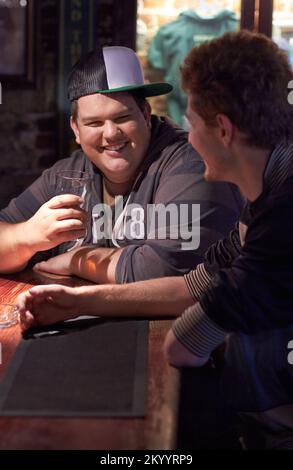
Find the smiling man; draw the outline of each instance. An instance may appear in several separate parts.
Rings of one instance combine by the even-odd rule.
[[[83,150],[94,165],[103,173],[106,186],[110,193],[122,194],[128,191],[133,184],[133,179],[136,175],[146,153],[150,139],[151,121],[151,110],[147,101],[141,103],[141,108],[133,95],[123,92],[116,92],[111,94],[95,94],[81,97],[76,105],[76,118],[72,116],[71,125],[76,137],[76,142],[82,146]]]
[[[234,186],[227,184],[211,185],[203,180],[204,165],[199,157],[187,140],[187,133],[173,124],[170,120],[153,115],[146,97],[169,93],[173,87],[166,83],[145,84],[141,67],[135,52],[128,48],[115,46],[98,49],[89,53],[75,65],[69,78],[68,95],[71,102],[71,126],[81,149],[74,152],[70,158],[60,160],[51,168],[45,171],[37,181],[0,213],[0,272],[16,272],[37,262],[38,269],[59,274],[75,274],[99,283],[122,283],[165,276],[181,275],[202,260],[202,256],[208,246],[232,228],[240,210],[242,201]],[[56,174],[63,170],[75,170],[88,172],[92,179],[89,209],[87,213],[81,207],[81,199],[73,194],[56,195]],[[84,237],[83,246],[76,246],[74,240]]]

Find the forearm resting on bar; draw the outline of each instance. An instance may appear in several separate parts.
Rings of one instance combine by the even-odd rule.
[[[80,308],[82,313],[105,316],[166,317],[177,317],[188,307],[194,304],[193,300],[183,277],[168,277],[157,279],[137,282],[128,284],[116,285],[85,286],[77,288],[80,295]]]
[[[26,265],[29,260],[35,253],[35,251],[33,247],[29,245],[28,241],[25,235],[24,224],[26,223],[10,224],[0,221],[0,273],[11,273],[20,271],[25,268]]]

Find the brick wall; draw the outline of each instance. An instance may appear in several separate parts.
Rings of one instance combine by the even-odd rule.
[[[0,150],[1,154],[0,163],[0,208],[4,207],[10,199],[21,191],[40,174],[42,170],[56,161],[57,157],[57,131],[58,119],[57,108],[58,24],[58,0],[37,0],[36,5],[36,16],[34,36],[36,67],[36,81],[33,87],[26,87],[9,84],[2,80],[2,103],[0,107]]]

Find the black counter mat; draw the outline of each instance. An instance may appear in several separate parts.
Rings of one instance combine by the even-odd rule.
[[[21,341],[0,385],[0,415],[22,416],[144,416],[146,412],[147,378],[148,321],[105,321],[101,319],[91,318],[81,319],[36,330],[29,330]]]

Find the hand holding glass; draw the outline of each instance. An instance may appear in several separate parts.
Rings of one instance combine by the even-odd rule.
[[[89,173],[81,171],[73,170],[64,170],[56,173],[56,194],[73,194],[79,196],[83,199],[83,203],[79,207],[87,212],[89,209],[89,203],[91,191],[91,187],[92,177]],[[69,250],[82,245],[84,238],[79,238],[75,240],[75,244]]]

